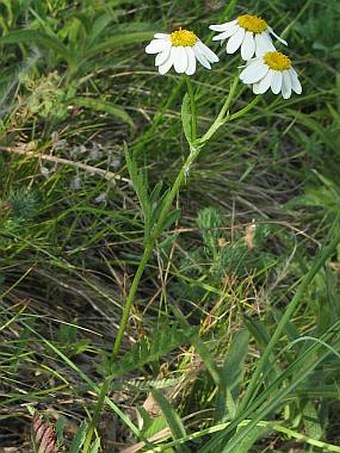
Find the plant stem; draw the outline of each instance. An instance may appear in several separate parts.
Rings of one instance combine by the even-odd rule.
[[[142,275],[152,253],[153,247],[153,243],[149,242],[146,246],[143,253],[141,260],[139,264],[135,275],[134,276],[123,310],[122,317],[115,341],[113,348],[112,355],[112,361],[116,358],[119,351],[120,346],[122,342],[125,330],[128,323],[131,308],[133,304],[135,297],[136,292]]]
[[[217,117],[206,133],[197,141],[202,146],[210,139],[223,124],[225,124],[228,119],[228,114],[226,114],[229,109],[234,98],[239,78],[237,74],[232,83],[228,96]]]
[[[192,146],[190,153],[182,167],[175,180],[170,191],[165,198],[164,203],[157,222],[152,235],[151,240],[155,242],[163,230],[164,223],[170,208],[179,190],[181,185],[189,171],[191,166],[198,156],[200,151],[201,150]]]
[[[241,116],[253,107],[257,103],[257,99],[230,117],[228,111],[234,98],[238,83],[238,74],[233,81],[229,94],[215,121],[206,133],[199,139],[197,139],[197,116],[193,90],[192,84],[189,77],[185,76],[187,86],[187,90],[190,101],[192,121],[192,131],[191,129],[193,143],[189,144],[190,148],[190,152],[186,160],[178,174],[173,184],[171,189],[164,199],[161,211],[152,233],[146,244],[143,254],[130,288],[123,310],[122,317],[113,348],[112,353],[112,361],[116,358],[118,354],[129,319],[131,308],[134,302],[139,283],[148,262],[150,258],[155,244],[164,229],[164,225],[166,221],[169,211],[174,200],[193,163],[197,158],[200,152],[211,137],[215,134],[217,130],[231,118],[235,118]]]
[[[177,176],[170,191],[165,198],[164,203],[157,222],[154,228],[154,231],[145,248],[142,257],[131,285],[125,305],[124,305],[122,317],[115,341],[112,353],[112,361],[116,358],[119,351],[128,322],[131,308],[133,304],[138,286],[143,273],[152,253],[154,245],[162,231],[169,210],[191,165],[196,158],[199,152],[196,148],[191,148],[191,152],[185,162]]]
[[[197,136],[197,119],[196,104],[195,104],[193,88],[191,80],[189,76],[185,74],[184,76],[186,82],[188,95],[190,100],[191,116],[191,133],[192,141],[196,140]]]

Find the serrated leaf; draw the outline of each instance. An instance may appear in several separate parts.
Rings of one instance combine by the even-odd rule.
[[[167,327],[159,330],[155,330],[152,338],[144,338],[132,346],[131,350],[126,353],[120,360],[116,361],[112,364],[111,374],[115,377],[119,377],[136,369],[140,369],[146,364],[157,360],[164,355],[177,348],[185,342],[190,334],[190,330],[185,334],[176,327]]]

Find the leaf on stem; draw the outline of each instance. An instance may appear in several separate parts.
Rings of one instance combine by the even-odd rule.
[[[183,99],[181,109],[181,116],[183,128],[186,139],[190,145],[193,143],[192,130],[192,118],[190,104],[190,99],[187,93],[186,93]]]

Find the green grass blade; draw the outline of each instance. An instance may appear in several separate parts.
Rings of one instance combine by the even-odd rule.
[[[18,30],[11,31],[5,35],[0,38],[0,45],[9,44],[25,44],[36,45],[45,49],[46,50],[53,50],[62,57],[65,61],[69,62],[71,60],[72,56],[70,52],[67,48],[57,37],[53,37],[48,34],[41,31],[35,30],[24,29]]]
[[[106,113],[110,115],[114,116],[118,118],[129,125],[133,130],[136,127],[132,119],[128,113],[122,107],[97,99],[90,98],[84,97],[75,97],[72,102],[79,106],[81,106],[97,112]]]
[[[171,432],[174,439],[179,439],[187,435],[182,421],[177,413],[172,406],[164,396],[156,389],[152,389],[152,394],[154,398],[159,406],[166,419]],[[183,452],[188,451],[186,448],[181,449]]]

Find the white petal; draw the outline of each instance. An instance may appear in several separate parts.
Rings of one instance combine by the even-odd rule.
[[[259,61],[249,65],[241,72],[240,77],[241,81],[246,84],[250,84],[255,83],[261,80],[267,73],[269,69],[270,68],[261,61]]]
[[[184,47],[182,46],[174,46],[172,49],[172,53],[174,61],[174,68],[177,73],[184,73],[186,70],[188,66],[188,58]]]
[[[171,47],[170,50],[170,52],[167,60],[161,65],[158,68],[160,74],[163,75],[169,71],[173,64],[173,47]]]
[[[199,39],[195,45],[198,46],[199,49],[201,54],[203,54],[210,63],[218,62],[219,61],[219,57],[210,49],[204,44],[203,44]]]
[[[278,41],[287,46],[288,46],[288,45],[287,41],[286,41],[275,33],[271,27],[268,27],[269,31]]]
[[[252,32],[246,31],[246,32],[241,48],[241,56],[243,60],[248,60],[253,57],[255,50],[255,42],[254,37]]]
[[[170,41],[168,44],[162,52],[158,53],[158,54],[155,59],[155,65],[158,66],[162,65],[168,59],[171,48],[171,46]]]
[[[202,66],[208,69],[211,69],[211,66],[205,55],[201,53],[200,49],[197,45],[197,42],[192,48],[195,54],[196,58]]]
[[[290,77],[289,72],[290,71],[286,70],[282,72],[283,79],[282,82],[282,94],[284,99],[288,99],[291,97],[292,91],[292,85]]]
[[[271,85],[271,81],[273,76],[273,72],[270,68],[268,72],[257,84],[256,91],[255,93],[255,86],[254,84],[253,90],[255,94],[262,94],[266,92],[270,87]]]
[[[280,71],[273,70],[273,75],[271,81],[271,89],[274,94],[278,94],[281,90],[282,86],[282,72]]]
[[[196,57],[193,48],[189,46],[188,45],[185,49],[187,54],[188,64],[186,71],[185,71],[187,75],[191,75],[195,73],[196,69]]]
[[[210,25],[209,28],[211,30],[219,32],[226,31],[230,28],[237,24],[237,18],[236,20],[230,21],[222,24],[216,25]]]
[[[245,29],[244,29],[240,27],[238,31],[234,34],[231,37],[228,42],[226,47],[226,51],[228,54],[232,54],[236,52],[238,50],[242,43],[245,36]]]
[[[289,71],[289,73],[292,85],[292,90],[297,94],[301,94],[302,92],[302,87],[297,75],[296,71],[292,68]]]
[[[255,35],[256,52],[256,56],[260,56],[269,51],[275,51],[275,48],[271,41],[270,34],[266,31],[262,33],[260,33]]]
[[[228,38],[237,32],[240,28],[238,25],[234,25],[229,29],[215,36],[214,36],[212,40],[215,41],[222,40],[222,41]]]
[[[161,33],[156,33],[154,36],[155,39],[163,39],[170,40],[170,36],[169,34]]]
[[[256,82],[258,83],[254,83],[252,86],[253,93],[257,95],[258,94],[260,94],[259,89],[260,82]]]
[[[168,44],[165,40],[161,39],[155,39],[151,41],[145,49],[145,52],[148,54],[153,54],[158,53],[165,49]]]

